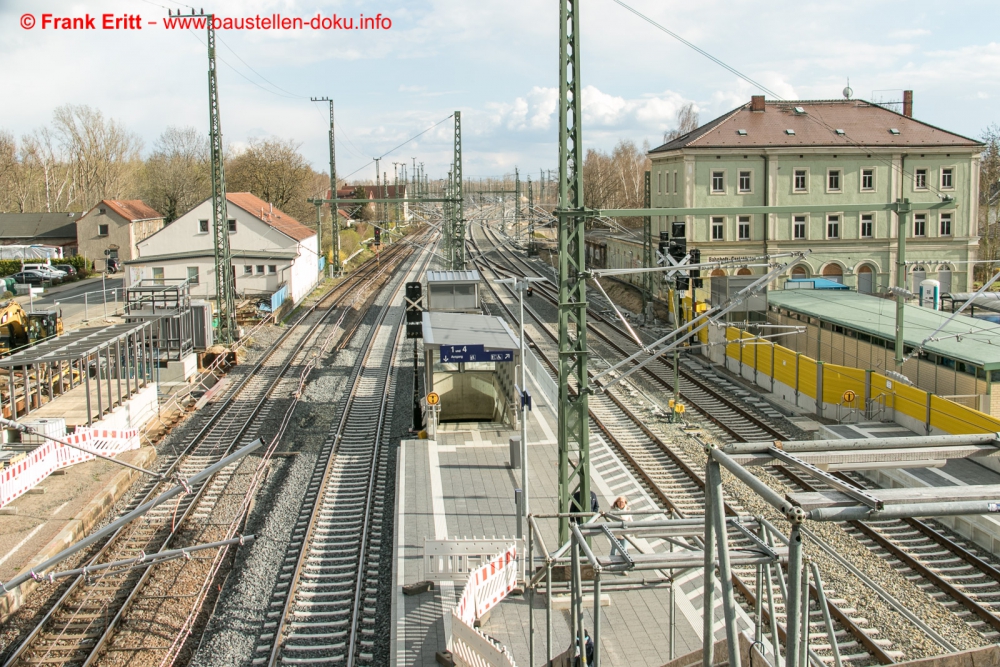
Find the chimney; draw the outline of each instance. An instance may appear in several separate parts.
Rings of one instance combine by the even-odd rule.
[[[754,112],[765,112],[765,97],[762,95],[753,95],[751,98],[751,104],[750,109]]]
[[[903,90],[903,115],[910,118],[913,118],[913,90]]]

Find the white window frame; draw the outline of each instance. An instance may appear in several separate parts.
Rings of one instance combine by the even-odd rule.
[[[914,213],[914,216],[912,228],[912,236],[915,238],[922,238],[927,237],[927,213]],[[922,233],[918,234],[917,231],[917,225],[918,217],[922,222]]]
[[[710,216],[710,241],[725,241],[725,226],[726,221],[724,216]],[[717,227],[721,230],[721,237],[716,237],[715,231]]]
[[[957,168],[953,165],[941,166],[939,177],[939,185],[941,190],[951,191],[955,190],[955,184]],[[949,186],[944,185],[944,175],[946,170],[950,171],[951,181],[951,185]]]
[[[865,192],[869,193],[873,192],[877,192],[877,187],[878,183],[877,176],[877,168],[873,166],[868,167],[862,167],[860,171],[860,177],[859,184],[860,192]],[[869,170],[872,172],[872,187],[867,189],[864,185],[865,171]]]
[[[152,279],[155,284],[163,285],[165,280],[165,267],[151,267],[151,273]],[[157,272],[160,274],[157,277]]]
[[[791,240],[808,240],[809,222],[809,215],[792,215],[792,231]],[[796,235],[796,224],[802,224],[802,229],[803,235],[800,237]],[[801,217],[801,223],[797,220]]]
[[[753,194],[754,188],[754,173],[753,169],[739,169],[737,173],[737,194]],[[749,186],[747,189],[743,189],[742,186],[743,174],[748,174]]]
[[[244,269],[243,274],[245,276],[252,276],[253,274],[253,265],[244,265],[243,268]]]
[[[843,222],[843,215],[839,213],[831,213],[826,215],[825,222],[826,227],[825,230],[825,238],[829,240],[840,240],[842,237],[841,231],[841,226]],[[831,218],[836,218],[836,223],[837,235],[831,237],[830,233]]]
[[[949,212],[943,212],[939,214],[939,236],[945,237],[949,237],[953,235],[954,215]],[[948,221],[948,230],[946,234],[943,230],[943,224],[946,217]]]
[[[233,234],[237,232],[238,228],[236,219],[229,219],[228,222],[227,227],[230,234]]]
[[[930,181],[931,171],[928,167],[915,167],[913,173],[913,191],[925,191],[929,189],[928,185]],[[921,171],[923,172],[924,178],[924,183],[923,187],[918,186],[918,177]]]
[[[277,270],[277,265],[267,265],[266,268],[266,275],[277,275],[278,269]]]
[[[858,230],[859,238],[864,239],[871,239],[875,237],[876,217],[875,213],[861,213],[859,216],[859,226]],[[867,235],[864,234],[865,217],[870,216],[871,233]]]
[[[810,167],[794,167],[792,171],[792,194],[808,194],[810,182]],[[797,189],[796,184],[797,172],[801,172],[800,171],[805,173],[805,187],[802,189]]]
[[[265,271],[265,265],[255,265],[255,275],[263,275]]]
[[[710,195],[723,195],[727,194],[727,169],[710,169]],[[722,173],[722,190],[715,190],[715,177],[717,173]]]
[[[842,193],[844,189],[844,171],[840,168],[832,168],[827,169],[826,178],[826,193]],[[838,187],[833,189],[830,185],[830,181],[831,177],[835,172],[838,176]]]
[[[100,237],[105,237],[109,236],[110,230],[110,225],[107,223],[102,223],[97,225],[97,235]]]
[[[198,220],[198,234],[208,234],[210,230],[210,221],[206,219],[204,220]]]
[[[187,277],[189,285],[200,285],[200,271],[199,267],[195,266],[196,267],[186,267],[187,271]],[[194,282],[191,281],[191,270],[194,269]]]
[[[749,215],[740,215],[737,220],[737,240],[744,241],[748,241],[752,240],[752,224],[753,216]],[[744,226],[745,224],[746,235],[743,234]]]

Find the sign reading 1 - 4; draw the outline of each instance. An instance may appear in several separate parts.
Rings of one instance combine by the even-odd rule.
[[[475,362],[510,362],[514,360],[514,350],[485,350],[483,345],[440,345],[440,363]]]

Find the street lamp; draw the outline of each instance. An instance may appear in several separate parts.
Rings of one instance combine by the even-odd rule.
[[[530,284],[538,282],[545,282],[544,278],[526,277],[497,279],[496,284],[511,285],[513,290],[518,293],[520,310],[519,323],[519,333],[520,379],[519,383],[520,417],[520,426],[522,505],[521,512],[518,516],[518,535],[523,539],[525,534],[524,527],[524,520],[529,513],[528,474],[528,457],[526,423],[528,408],[525,365],[526,348],[524,330],[524,300],[525,292],[530,297],[532,293]]]

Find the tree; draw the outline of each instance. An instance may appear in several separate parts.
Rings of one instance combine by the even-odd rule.
[[[55,109],[53,120],[53,132],[64,153],[64,157],[72,171],[72,185],[68,204],[87,209],[101,199],[127,198],[135,191],[142,144],[140,137],[114,120],[106,120],[101,112],[88,106],[66,104]]]
[[[983,131],[982,141],[985,145],[980,162],[980,174],[978,232],[980,236],[980,259],[993,260],[1000,259],[1000,225],[998,225],[998,210],[1000,210],[1000,126],[992,124]]]
[[[650,161],[646,154],[649,148],[645,142],[641,150],[632,140],[621,140],[610,154],[592,149],[587,151],[583,169],[585,205],[589,208],[641,208],[644,204],[644,172],[650,169]],[[618,219],[621,225],[628,227],[642,226],[642,217]]]
[[[272,139],[252,140],[248,146],[227,160],[226,168],[227,190],[233,192],[248,191],[301,221],[311,221],[315,216],[314,205],[306,201],[311,193],[314,173],[298,150],[299,145],[290,140]]]
[[[171,126],[166,129],[154,145],[154,151],[146,161],[142,172],[141,198],[153,208],[163,214],[167,223],[176,219],[210,196],[211,192],[209,147],[207,138],[193,127],[180,128]]]
[[[686,134],[699,127],[699,119],[698,114],[694,109],[694,103],[688,103],[679,109],[676,115],[676,127],[664,133],[663,143],[666,143]]]

